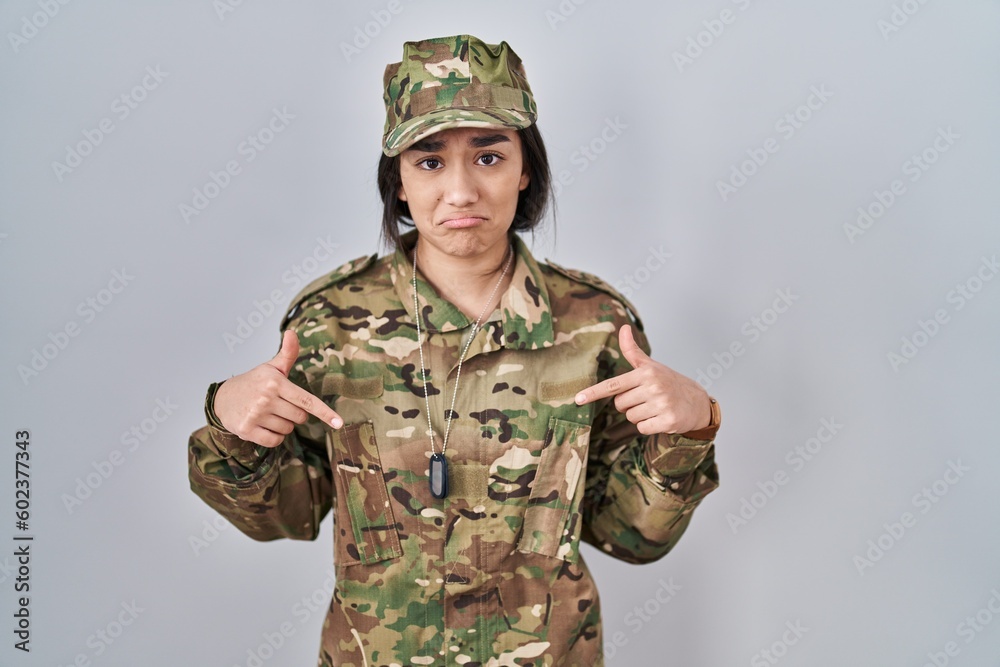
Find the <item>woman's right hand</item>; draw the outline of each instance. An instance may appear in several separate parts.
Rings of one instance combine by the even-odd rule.
[[[242,439],[266,447],[274,448],[282,443],[285,436],[293,431],[295,424],[306,423],[309,413],[335,428],[343,427],[343,419],[320,399],[290,381],[287,377],[299,353],[298,337],[294,331],[286,330],[283,335],[281,348],[275,357],[245,373],[226,380],[217,388],[213,409],[225,428]]]

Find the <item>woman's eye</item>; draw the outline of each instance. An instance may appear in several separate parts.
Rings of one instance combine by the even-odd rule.
[[[421,164],[424,169],[435,170],[440,164],[439,160],[433,158],[429,158],[420,162],[420,166]]]
[[[492,153],[488,153],[479,157],[480,161],[485,161],[483,166],[491,166],[498,163],[502,159],[499,155]]]

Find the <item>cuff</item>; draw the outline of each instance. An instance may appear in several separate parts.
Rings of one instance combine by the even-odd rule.
[[[690,440],[714,440],[719,429],[720,425],[714,425],[701,429],[687,432],[679,435]]]
[[[648,475],[662,488],[679,488],[680,479],[686,476],[701,465],[712,450],[717,432],[721,425],[721,410],[716,399],[709,397],[711,416],[707,427],[680,434],[655,434],[648,438],[643,453],[643,462]]]
[[[215,382],[211,383],[208,389],[205,401],[204,410],[206,418],[208,424],[226,433],[229,433],[218,418],[214,410],[214,400],[218,389],[225,381],[220,382]]]
[[[206,396],[204,409],[206,420],[210,427],[211,435],[210,441],[216,454],[223,458],[229,458],[233,459],[246,469],[256,470],[271,451],[270,449],[242,439],[225,428],[214,411],[214,398],[219,387],[225,381],[212,383],[209,387]]]
[[[693,439],[681,434],[655,434],[648,438],[643,454],[647,470],[657,482],[663,483],[665,478],[677,478],[685,476],[702,464],[713,446],[713,439]]]

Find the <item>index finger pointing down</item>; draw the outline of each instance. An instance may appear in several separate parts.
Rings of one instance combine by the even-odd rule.
[[[342,418],[319,398],[290,381],[286,380],[286,384],[283,384],[279,396],[290,403],[300,407],[318,418],[323,422],[339,429],[344,423]]]
[[[639,384],[635,371],[630,371],[618,376],[613,377],[593,385],[579,392],[575,398],[577,405],[583,405],[604,398],[616,395],[634,387]]]

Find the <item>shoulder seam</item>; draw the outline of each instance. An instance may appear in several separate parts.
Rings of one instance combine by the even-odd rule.
[[[364,255],[348,261],[330,272],[310,282],[292,298],[282,318],[280,329],[282,333],[287,327],[288,323],[301,303],[314,294],[341,281],[346,278],[361,272],[367,268],[377,260],[379,254],[375,253],[370,255]]]
[[[557,272],[571,280],[581,282],[609,295],[621,302],[635,322],[637,327],[641,331],[645,330],[636,308],[631,301],[608,283],[596,275],[584,271],[568,268],[560,265],[545,257],[545,264]]]

